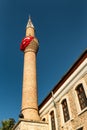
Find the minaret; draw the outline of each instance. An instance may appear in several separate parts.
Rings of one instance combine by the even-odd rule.
[[[21,113],[24,115],[22,115],[25,120],[39,121],[40,119],[39,115],[38,114],[38,109],[37,92],[37,84],[36,67],[36,56],[38,49],[39,46],[38,41],[35,36],[35,29],[33,25],[30,16],[26,27],[26,37],[22,40],[21,49],[24,53],[24,65],[23,78],[23,82],[22,99],[22,108]]]

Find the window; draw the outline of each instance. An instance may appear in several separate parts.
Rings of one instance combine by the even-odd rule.
[[[77,94],[79,102],[81,109],[82,111],[86,106],[87,108],[87,100],[85,92],[82,84],[79,84],[76,89]]]
[[[41,120],[45,122],[47,120],[44,118]]]
[[[61,104],[62,104],[63,113],[64,119],[65,123],[66,122],[70,119],[68,107],[66,99],[64,99]]]
[[[76,130],[83,130],[83,127],[79,128]]]
[[[51,119],[51,126],[52,130],[56,130],[55,122],[54,111],[51,111],[50,115]]]

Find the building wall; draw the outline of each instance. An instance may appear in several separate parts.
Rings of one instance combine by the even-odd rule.
[[[20,120],[15,126],[13,129],[14,130],[48,130],[48,124],[43,122],[38,122],[26,120]]]
[[[56,126],[56,130],[77,130],[81,127],[83,127],[83,130],[87,130],[87,106],[85,109],[81,110],[80,107],[78,99],[75,88],[76,88],[78,84],[82,83],[86,94],[86,98],[87,96],[87,74],[86,74],[82,76],[81,77],[81,78],[70,87],[69,91],[62,96],[59,101],[56,102],[56,107],[52,106],[48,112],[44,114],[41,118],[44,119],[42,118],[46,118],[45,122],[48,122],[49,126],[49,130],[53,130],[51,128],[50,113],[52,111],[54,111],[55,117]],[[61,103],[64,98],[65,100],[66,98],[68,107],[70,117],[70,121],[69,119],[65,124],[64,119],[63,112],[62,108]]]
[[[83,126],[84,128],[84,130],[87,130],[87,107],[86,110],[82,110],[81,112],[81,109],[79,110],[80,105],[79,104],[78,98],[76,97],[77,95],[75,91],[77,90],[75,90],[76,86],[80,83],[83,83],[83,86],[86,88],[84,88],[87,95],[87,89],[86,91],[87,85],[87,81],[86,83],[87,79],[87,73],[86,75],[73,85],[71,89],[67,94],[63,96],[59,103],[57,103],[58,111],[58,120],[60,123],[59,122],[60,126],[60,130],[64,130],[67,129],[65,130],[71,129],[75,130],[80,127]],[[70,116],[70,120],[65,123],[64,122],[62,111],[60,105],[61,107],[61,102],[63,98],[66,98],[67,100],[69,110]]]

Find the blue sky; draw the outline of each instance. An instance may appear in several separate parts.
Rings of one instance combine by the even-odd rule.
[[[38,99],[39,105],[42,101],[57,83],[73,64],[84,51],[87,47],[87,0],[43,0],[45,1],[37,0],[38,1],[32,0],[0,0],[0,121],[6,119],[11,118],[15,118],[13,119],[18,120],[18,116],[21,109],[21,100],[22,86],[23,64],[23,54],[20,50],[20,45],[21,41],[25,35],[25,29],[28,19],[29,14],[30,14],[34,25],[36,30],[36,36],[39,40],[40,47],[37,56],[37,68],[38,90]]]

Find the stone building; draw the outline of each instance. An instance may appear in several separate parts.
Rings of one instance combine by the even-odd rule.
[[[70,69],[58,83],[44,100],[39,106],[39,111],[41,119],[42,120],[45,122],[48,122],[49,128],[49,130],[87,130],[87,50],[86,50],[75,63]]]
[[[28,23],[26,27],[26,37],[22,40],[21,49],[24,53],[24,65],[23,82],[22,105],[21,112],[19,116],[19,120],[18,122],[13,129],[14,130],[87,130],[87,49],[80,57],[69,70],[62,78],[53,89],[39,106],[38,107],[37,98],[38,100],[37,94],[36,65],[36,53],[38,52],[38,48],[39,46],[38,41],[35,36],[35,31],[34,27],[30,18],[29,17]]]

